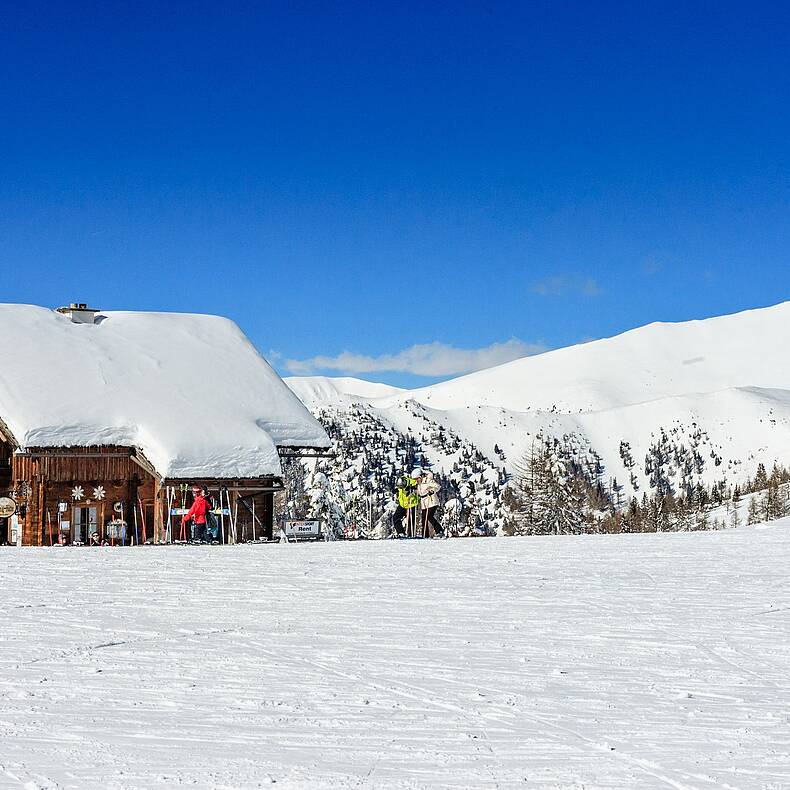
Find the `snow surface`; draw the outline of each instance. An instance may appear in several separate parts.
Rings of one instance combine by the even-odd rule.
[[[139,447],[163,477],[180,478],[200,477],[233,478],[280,474],[277,446],[327,447],[329,443],[324,431],[233,322],[217,316],[134,312],[105,312],[95,324],[75,324],[66,316],[40,306],[0,304],[0,415],[21,447],[116,445]]]
[[[707,434],[699,448],[707,463],[700,478],[709,485],[725,476],[731,483],[753,478],[758,464],[786,464],[790,453],[790,366],[782,363],[790,346],[790,306],[790,301],[773,307],[700,321],[672,324],[652,324],[614,337],[517,360],[428,387],[371,398],[358,398],[345,379],[317,377],[288,378],[284,380],[315,413],[325,408],[348,412],[349,404],[359,402],[385,424],[411,436],[426,428],[422,416],[470,441],[495,464],[502,463],[493,451],[495,444],[505,452],[509,471],[539,431],[557,437],[574,432],[601,455],[607,478],[615,477],[624,488],[624,497],[647,489],[649,480],[641,462],[663,429],[676,432],[672,440],[689,448],[698,429]],[[620,441],[630,442],[635,468],[625,468],[620,452]],[[449,469],[454,460],[426,449],[427,455],[441,468]],[[632,473],[640,485],[638,492],[629,484]],[[712,462],[713,451],[722,459],[721,466]]]
[[[517,411],[533,409],[575,412],[610,409],[663,398],[742,387],[781,388],[790,389],[790,367],[782,363],[790,346],[790,301],[775,306],[702,320],[677,323],[654,323],[608,338],[527,357],[411,392],[404,396],[438,409],[447,409],[474,404],[498,406]]]
[[[20,549],[0,549],[0,788],[247,788],[275,784],[283,788],[532,788],[609,790],[641,788],[772,790],[790,787],[790,520],[749,528],[716,532],[487,540],[391,541],[278,546]]]
[[[336,402],[342,401],[348,403],[372,400],[393,396],[406,392],[404,389],[380,383],[371,382],[351,377],[299,376],[286,378],[287,385],[297,393],[308,408],[319,406],[327,401]]]

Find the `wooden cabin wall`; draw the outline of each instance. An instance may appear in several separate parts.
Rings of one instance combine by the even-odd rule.
[[[138,496],[142,501],[144,510],[148,515],[155,512],[156,481],[154,477],[134,461],[128,448],[55,448],[14,455],[12,464],[14,486],[23,481],[28,484],[29,494],[22,522],[22,540],[24,545],[49,545],[51,524],[52,540],[57,540],[59,520],[67,520],[73,524],[72,508],[76,506],[96,507],[99,533],[103,532],[104,525],[119,515],[113,511],[113,503],[121,501],[129,535],[134,532],[134,519]],[[71,497],[75,486],[83,487],[84,498],[77,502]],[[97,500],[92,493],[98,485],[105,489],[105,499]],[[58,502],[67,502],[69,510],[61,516],[58,510]],[[147,538],[154,539],[154,524],[147,522]],[[142,519],[138,509],[138,530],[142,538]]]
[[[119,515],[113,511],[113,504],[121,501],[128,535],[135,534],[135,515],[139,538],[159,542],[165,540],[167,516],[167,492],[153,474],[136,462],[133,449],[118,447],[90,447],[86,448],[31,448],[23,453],[11,454],[11,485],[18,491],[26,486],[28,495],[26,501],[20,503],[19,516],[23,545],[47,545],[58,540],[60,520],[70,523],[69,539],[73,540],[74,510],[79,507],[96,507],[97,531],[104,537],[106,524]],[[217,504],[219,488],[230,489],[231,505],[237,508],[236,540],[271,539],[274,533],[273,494],[269,491],[254,491],[260,487],[269,487],[275,482],[271,477],[228,481],[191,481],[203,485],[211,491]],[[173,538],[177,539],[181,517],[173,517]],[[83,498],[75,501],[71,495],[76,486],[83,488]],[[105,490],[105,497],[97,501],[93,492],[99,485]],[[230,522],[225,518],[224,542],[229,540]],[[57,505],[62,502],[67,504],[67,512],[61,515]],[[187,508],[192,504],[191,490],[185,498]],[[249,508],[236,501],[242,494]],[[174,506],[181,506],[180,490]],[[138,496],[142,504],[142,511],[138,505]],[[255,520],[250,511],[255,508]]]
[[[240,542],[264,539],[271,540],[273,536],[273,494],[269,492],[261,492],[251,496],[245,497],[244,501],[249,507],[245,507],[240,503],[238,508],[237,537]],[[252,513],[254,509],[255,519]]]
[[[11,461],[12,455],[12,450],[11,446],[0,438],[0,496],[8,496],[12,487]],[[0,518],[0,545],[10,540],[11,536],[9,532],[9,520],[4,518]]]
[[[11,487],[12,475],[11,460],[12,462],[13,451],[10,444],[0,439],[0,496],[7,495]]]

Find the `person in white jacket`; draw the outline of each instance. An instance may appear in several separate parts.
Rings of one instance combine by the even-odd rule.
[[[426,470],[421,472],[417,480],[417,493],[420,498],[421,520],[423,531],[423,537],[429,537],[429,525],[432,526],[436,537],[442,537],[444,532],[435,515],[439,502],[438,493],[441,485],[436,481],[432,472]]]

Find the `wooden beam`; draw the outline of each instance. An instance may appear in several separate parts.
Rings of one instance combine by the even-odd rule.
[[[15,454],[21,457],[37,458],[40,457],[62,458],[83,459],[89,458],[93,459],[98,458],[127,457],[133,457],[126,453],[120,452],[92,453],[58,452],[38,451],[24,451]]]
[[[17,449],[19,445],[5,422],[0,417],[0,439],[7,443],[11,445],[12,449]]]
[[[338,455],[335,453],[314,453],[310,454],[302,453],[292,453],[279,453],[279,457],[283,459],[290,459],[295,458],[300,459],[323,458],[334,458]]]
[[[152,464],[147,460],[143,454],[138,451],[133,451],[130,455],[131,460],[161,484],[161,477]]]

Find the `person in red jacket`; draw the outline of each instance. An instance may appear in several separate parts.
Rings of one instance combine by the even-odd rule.
[[[203,541],[206,539],[206,513],[210,509],[210,505],[203,492],[200,486],[194,485],[192,489],[194,500],[192,505],[188,512],[182,518],[182,526],[184,526],[188,520],[192,519],[192,540]]]

